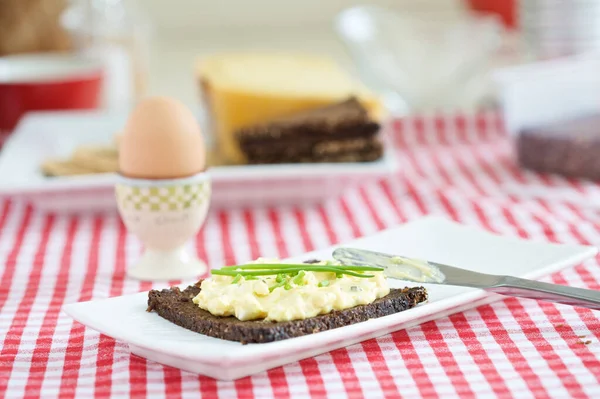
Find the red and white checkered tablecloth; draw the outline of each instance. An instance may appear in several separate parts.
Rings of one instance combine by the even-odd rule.
[[[223,382],[177,370],[130,355],[126,345],[77,324],[61,312],[62,304],[144,291],[153,285],[125,278],[125,267],[139,255],[140,245],[126,232],[117,214],[70,216],[45,214],[6,200],[0,203],[0,397],[119,398],[123,397],[216,398],[386,397],[469,398],[495,397],[510,398],[600,398],[600,312],[527,300],[509,299],[431,322],[233,382]],[[474,117],[434,115],[398,121],[394,138],[402,160],[402,173],[387,180],[370,182],[338,199],[314,206],[214,210],[194,243],[198,255],[214,267],[264,256],[288,257],[371,233],[432,213],[502,234],[569,243],[600,244],[600,214],[593,204],[598,185],[520,172],[512,161],[510,144],[494,113]],[[557,283],[599,289],[600,267],[597,258],[548,278]],[[546,189],[544,198],[507,194],[507,187]]]

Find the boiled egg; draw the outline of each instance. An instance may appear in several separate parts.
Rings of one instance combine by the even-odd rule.
[[[205,145],[198,122],[190,110],[183,104],[177,100],[167,97],[151,97],[140,102],[132,112],[118,140],[119,152],[119,166],[121,174],[127,177],[145,179],[170,179],[187,177],[202,172],[205,168],[206,150]]]

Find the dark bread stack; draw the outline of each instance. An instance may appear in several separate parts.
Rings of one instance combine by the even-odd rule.
[[[176,287],[168,289],[149,291],[148,310],[156,312],[162,317],[184,328],[212,337],[244,343],[263,343],[277,341],[297,337],[361,322],[407,310],[427,300],[427,292],[425,288],[421,287],[398,289],[392,289],[388,295],[375,301],[368,305],[360,305],[353,308],[337,311],[303,320],[298,320],[283,322],[273,322],[261,320],[241,321],[234,317],[223,317],[215,316],[194,304],[192,300],[200,291],[201,280],[193,286],[190,286],[182,291]]]
[[[383,155],[383,147],[378,135],[381,126],[371,119],[366,109],[354,97],[336,104],[291,115],[273,120],[267,123],[248,127],[240,130],[235,135],[241,149],[250,164],[345,162],[365,162],[378,160]]]
[[[591,115],[535,128],[523,129],[517,139],[517,156],[520,166],[539,172],[560,174],[564,176],[600,180],[600,114],[596,115]]]

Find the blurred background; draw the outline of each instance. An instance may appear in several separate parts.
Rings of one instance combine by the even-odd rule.
[[[249,125],[266,122],[282,113],[333,104],[344,99],[340,87],[355,87],[354,80],[365,86],[382,102],[385,115],[394,118],[434,113],[475,114],[488,110],[498,111],[512,134],[532,126],[597,112],[599,83],[596,71],[600,46],[600,0],[380,0],[364,3],[347,0],[318,1],[238,0],[1,0],[0,9],[0,140],[10,137],[20,121],[31,112],[97,109],[125,113],[143,97],[154,95],[172,96],[198,112],[208,109],[207,95],[217,96],[228,103],[228,110],[212,110],[212,124],[228,125],[218,133],[205,129],[225,142],[233,140],[236,131]],[[66,157],[84,143],[65,117],[54,127],[65,135],[37,152],[35,172],[43,179],[39,164],[53,157]],[[250,85],[260,100],[241,104],[242,99],[213,90],[209,94],[207,82],[214,84],[226,75],[232,85]],[[110,133],[96,136],[108,145],[118,132],[121,121],[116,119],[102,129]],[[291,53],[286,65],[274,65],[261,54]],[[116,150],[102,149],[111,168],[98,168],[99,173],[116,170]],[[307,53],[320,59],[310,64],[311,81],[298,55]],[[51,176],[70,176],[74,164],[61,161],[60,170]],[[38,120],[34,130],[49,130],[55,119]],[[256,59],[219,58],[219,54],[255,54]],[[278,85],[280,100],[271,103],[264,95]],[[314,102],[314,92],[327,92],[327,101]],[[14,151],[28,152],[23,139]],[[327,62],[338,65],[345,73],[334,72]],[[10,193],[16,190],[16,182],[4,189]],[[23,174],[18,184],[33,180]],[[269,82],[269,69],[278,77]],[[81,126],[102,125],[90,120]]]
[[[425,92],[431,91],[416,74],[415,65],[433,63],[456,67],[456,59],[464,58],[460,73],[445,79],[464,82],[466,73],[472,76],[482,73],[490,57],[507,56],[498,52],[501,40],[511,40],[504,32],[515,25],[515,5],[512,0],[499,1],[427,0],[381,0],[368,2],[373,9],[369,17],[375,18],[385,31],[381,33],[365,32],[363,24],[370,22],[349,19],[340,22],[340,12],[358,4],[352,1],[334,0],[323,2],[315,0],[295,1],[258,0],[250,3],[242,0],[209,1],[175,0],[167,2],[159,0],[3,0],[0,6],[0,55],[60,51],[96,52],[109,65],[103,105],[120,106],[143,94],[162,94],[175,96],[190,105],[198,101],[194,75],[194,62],[198,57],[220,51],[261,49],[311,52],[332,57],[346,68],[362,74],[363,79],[383,92],[396,85],[405,91],[402,95],[415,97],[413,103],[427,102]],[[370,41],[403,53],[392,66],[412,75],[413,83],[378,81],[371,76],[381,58],[381,47],[378,54],[371,54],[363,46]],[[485,87],[475,85],[460,98],[438,100],[445,105],[454,101],[456,106],[473,107],[473,102],[483,101]],[[428,38],[452,31],[457,37],[442,47]],[[491,12],[492,19],[476,20],[465,15],[471,10]],[[466,42],[481,34],[483,39],[471,50]],[[352,32],[353,27],[365,34],[371,36],[358,38]],[[8,80],[7,72],[0,72],[0,80]],[[395,23],[392,28],[382,25]],[[397,98],[394,105],[401,107]],[[383,16],[375,12],[383,10]],[[429,71],[438,75],[440,71]]]
[[[358,65],[336,31],[334,24],[335,19],[343,10],[362,3],[356,1],[338,0],[320,1],[316,0],[294,1],[258,0],[250,4],[241,0],[227,0],[218,2],[185,0],[175,0],[170,7],[160,0],[145,1],[142,9],[154,26],[154,43],[150,71],[149,90],[176,95],[189,102],[195,101],[196,94],[191,76],[177,76],[177,71],[192,65],[196,57],[220,51],[246,49],[253,50],[262,49],[316,53],[332,57],[347,69],[358,73]],[[367,3],[371,6],[382,6],[391,13],[398,13],[412,19],[447,17],[458,20],[467,10],[468,4],[461,0],[377,0]],[[398,26],[397,35],[407,35],[402,26]]]
[[[199,102],[193,65],[199,57],[219,52],[262,49],[312,53],[326,55],[357,75],[372,88],[386,96],[386,103],[391,110],[400,114],[430,109],[457,108],[468,110],[494,105],[494,93],[487,75],[490,69],[540,59],[554,58],[595,49],[600,41],[600,6],[593,0],[560,1],[552,0],[376,0],[365,6],[354,1],[338,0],[321,1],[227,0],[217,2],[205,0],[145,0],[3,0],[0,7],[0,56],[28,53],[67,51],[94,54],[103,61],[105,68],[101,106],[112,107],[128,106],[142,95],[162,94],[174,96],[191,105]],[[7,71],[11,66],[0,62],[0,82],[16,78]]]

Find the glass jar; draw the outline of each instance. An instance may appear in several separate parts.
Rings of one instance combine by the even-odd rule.
[[[74,0],[64,14],[62,20],[65,27],[71,33],[75,47],[79,52],[102,60],[105,72],[103,92],[103,107],[108,108],[116,108],[120,109],[130,107],[142,97],[146,91],[148,58],[150,34],[150,25],[149,21],[137,5],[136,0]]]

